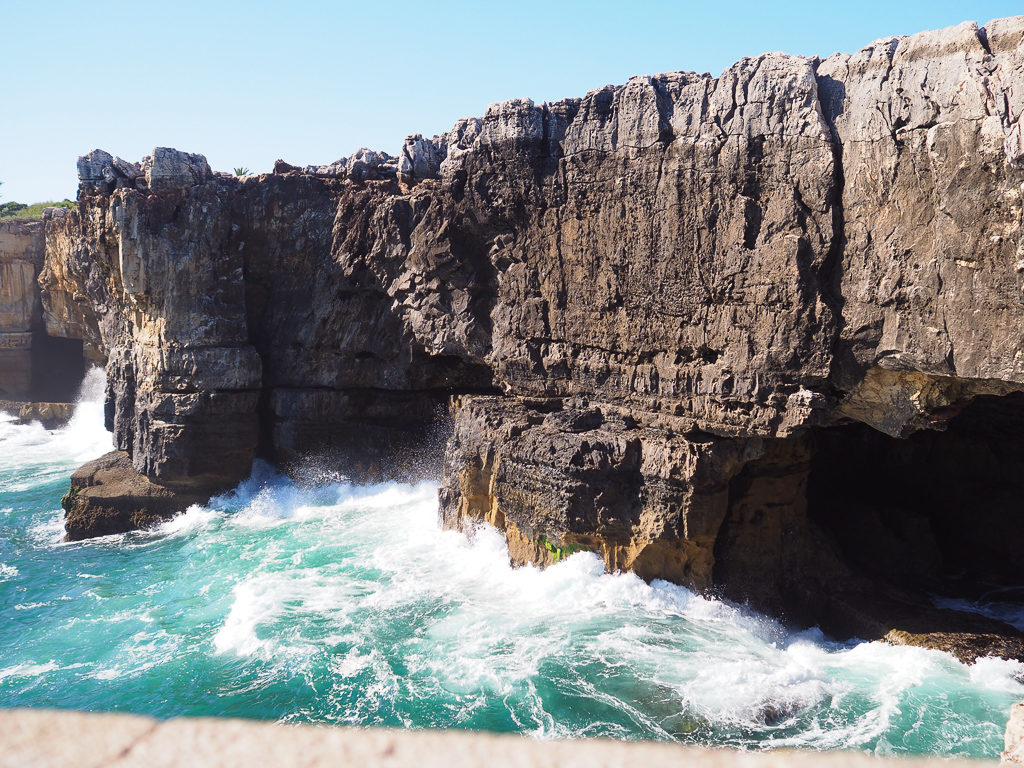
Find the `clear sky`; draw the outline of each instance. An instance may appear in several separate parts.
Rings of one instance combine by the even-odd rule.
[[[524,96],[539,102],[579,95],[608,83],[622,83],[632,75],[678,70],[718,73],[740,57],[778,50],[822,57],[838,50],[853,51],[880,37],[1024,13],[1024,0],[859,0],[833,1],[707,0],[696,2],[641,0],[627,2],[535,0],[458,2],[452,0],[339,2],[291,0],[206,1],[0,0],[0,182],[0,200],[35,201],[76,195],[76,157],[96,147],[135,161],[159,145],[205,154],[217,171],[243,166],[267,172],[278,157],[294,164],[326,163],[364,146],[396,154],[407,133],[441,133],[460,117],[482,114],[489,102]]]

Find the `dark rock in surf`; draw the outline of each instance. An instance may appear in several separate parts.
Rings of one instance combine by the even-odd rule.
[[[122,451],[113,451],[94,461],[85,464],[72,475],[70,491],[60,500],[65,512],[66,540],[72,541],[148,528],[165,521],[192,504],[203,502],[208,497],[171,490],[134,471],[129,455]]]

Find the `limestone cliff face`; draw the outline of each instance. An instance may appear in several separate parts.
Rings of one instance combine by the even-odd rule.
[[[202,157],[160,148],[136,166],[98,151],[80,160],[79,210],[48,222],[44,307],[108,353],[108,418],[136,471],[171,491],[209,492],[241,480],[257,452],[289,466],[380,477],[422,472],[435,461],[430,438],[454,394],[441,490],[441,519],[456,528],[483,518],[507,530],[513,559],[546,563],[580,547],[600,552],[610,567],[717,589],[796,615],[834,614],[835,626],[865,626],[855,592],[999,562],[1011,571],[1020,533],[958,541],[950,494],[931,494],[926,476],[916,496],[889,500],[876,538],[882,549],[919,551],[908,572],[887,572],[879,559],[854,562],[836,505],[855,496],[862,516],[857,478],[833,477],[823,463],[895,451],[885,440],[897,439],[912,475],[944,448],[935,436],[980,402],[981,432],[963,441],[1009,440],[1000,426],[1014,421],[1024,383],[1023,141],[1024,17],[875,42],[858,53],[819,60],[773,53],[741,61],[716,78],[687,72],[645,77],[553,104],[503,102],[437,138],[409,137],[397,159],[365,150],[328,166],[277,165],[273,174],[239,179],[212,172]],[[1022,475],[1010,458],[987,468],[993,483],[1016,487]],[[1009,493],[986,519],[1020,519]],[[824,598],[840,586],[852,595],[841,604]],[[884,485],[886,468],[866,463]]]
[[[24,400],[70,400],[82,372],[82,349],[77,343],[64,344],[48,335],[41,312],[41,292],[37,280],[44,263],[44,221],[13,220],[0,223],[0,397],[6,409],[18,413]],[[54,323],[54,336],[80,336],[72,328],[69,335],[59,323]],[[55,214],[56,209],[49,209],[44,213],[47,218]]]
[[[981,29],[968,22],[944,31],[879,41],[853,55],[835,54],[818,67],[825,112],[833,122],[842,153],[844,244],[838,277],[843,306],[835,381],[851,393],[842,412],[895,436],[918,426],[943,402],[958,403],[977,393],[1000,393],[1024,381],[1019,327],[1024,315],[1021,293],[1024,267],[1024,232],[1021,228],[1024,158],[1020,135],[1024,98],[1019,85],[1024,71],[1021,18],[998,20]]]
[[[21,398],[28,395],[31,385],[31,358],[32,334],[39,312],[39,292],[35,282],[43,253],[43,226],[36,222],[0,223],[0,397]]]

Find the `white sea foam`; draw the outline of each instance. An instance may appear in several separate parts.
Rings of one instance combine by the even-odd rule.
[[[829,642],[817,629],[794,633],[769,618],[660,580],[649,584],[630,574],[606,574],[598,556],[582,552],[546,569],[510,567],[505,539],[496,529],[482,524],[470,537],[438,528],[435,484],[299,487],[258,461],[250,478],[233,490],[144,533],[98,541],[59,555],[82,557],[66,573],[69,611],[52,594],[19,597],[18,615],[42,626],[53,616],[47,648],[72,648],[80,636],[91,642],[50,666],[0,652],[0,676],[29,691],[39,676],[60,675],[87,655],[88,675],[105,681],[104,690],[132,691],[157,668],[229,671],[232,690],[216,694],[237,711],[247,701],[295,696],[294,710],[282,716],[370,724],[459,726],[496,722],[545,738],[596,735],[693,739],[756,748],[764,745],[868,749],[881,753],[957,747],[973,738],[997,742],[1003,703],[1024,696],[1021,664],[988,659],[967,668],[945,653],[915,648]],[[39,458],[38,472],[60,472],[109,448],[94,392],[82,399],[97,406],[76,427],[82,435],[61,448],[65,434],[0,421],[0,440],[11,428],[26,468]],[[29,545],[47,548],[61,535],[60,513],[42,511],[25,524]],[[23,563],[4,552],[0,574]],[[26,559],[19,581],[41,562]]]
[[[60,545],[63,541],[65,530],[63,520],[63,510],[53,510],[41,520],[29,527],[28,533],[32,541],[41,546],[46,547]]]
[[[19,574],[18,568],[12,565],[8,565],[0,562],[0,582],[8,581],[16,578]]]
[[[1022,688],[1020,680],[1024,679],[1024,665],[1019,661],[1009,660],[993,657],[981,658],[970,667],[970,678],[972,683],[982,689],[994,691],[1005,691],[1019,694]]]
[[[9,477],[29,476],[40,471],[65,471],[68,466],[74,466],[98,457],[112,449],[113,443],[111,434],[105,430],[103,415],[103,394],[106,376],[101,368],[92,368],[87,372],[79,391],[73,416],[65,427],[50,432],[36,422],[25,425],[15,424],[13,418],[7,417],[0,419],[0,444],[5,449],[0,452],[0,474]],[[14,491],[25,490],[34,483],[19,480],[3,487]]]
[[[607,679],[622,675],[641,690],[655,690],[681,714],[716,728],[767,735],[775,746],[897,749],[884,735],[901,727],[906,697],[939,681],[1024,696],[1018,663],[987,660],[968,668],[942,652],[875,644],[828,643],[818,629],[793,634],[767,618],[661,580],[648,584],[631,574],[607,574],[598,556],[581,552],[548,569],[510,567],[504,538],[490,526],[480,526],[471,537],[437,528],[436,486],[385,485],[357,488],[342,484],[307,491],[263,471],[260,477],[220,500],[219,509],[234,510],[216,522],[225,536],[289,525],[294,552],[277,551],[271,545],[248,574],[235,585],[228,615],[213,640],[217,652],[273,660],[321,655],[336,641],[348,649],[329,666],[339,680],[360,679],[370,701],[393,703],[405,686],[379,644],[393,620],[412,621],[418,628],[387,653],[399,658],[409,677],[462,700],[463,718],[492,700],[519,700],[512,717],[526,730],[541,736],[580,736],[580,730],[559,722],[548,710],[536,685],[557,665],[573,693],[614,710],[650,735],[671,735],[649,714],[573,668],[597,664]],[[303,625],[328,624],[331,640],[304,634]],[[344,554],[318,559],[319,554],[344,544]],[[863,707],[857,717],[841,716],[844,707]],[[355,563],[373,570],[364,574],[346,572]]]
[[[59,668],[55,662],[51,661],[43,664],[27,663],[21,663],[6,668],[0,669],[0,681],[10,678],[32,678],[42,676]]]
[[[182,536],[191,534],[210,525],[210,523],[221,515],[217,511],[198,505],[192,505],[184,513],[180,514],[144,533],[154,536]]]
[[[59,430],[61,441],[65,446],[70,459],[77,462],[84,462],[102,455],[114,447],[111,433],[104,428],[104,403],[105,375],[102,368],[92,368],[86,375],[81,388],[74,413],[67,426]]]

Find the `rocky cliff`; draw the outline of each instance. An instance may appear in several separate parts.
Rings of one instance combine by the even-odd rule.
[[[277,165],[272,174],[240,179],[212,172],[203,157],[161,148],[137,165],[96,150],[79,161],[79,208],[47,221],[43,300],[48,313],[108,354],[108,421],[124,454],[78,476],[66,504],[74,536],[133,526],[154,496],[161,514],[241,480],[258,454],[300,473],[398,478],[437,470],[445,437],[440,513],[444,525],[467,529],[481,519],[505,529],[514,561],[548,563],[580,548],[599,552],[609,566],[717,591],[840,633],[936,640],[953,626],[979,649],[1021,642],[1007,626],[930,609],[925,593],[957,578],[968,592],[989,579],[1021,578],[1024,391],[1024,202],[1024,16],[882,41],[822,60],[773,53],[742,60],[717,77],[684,72],[642,77],[553,104],[507,101],[435,138],[409,137],[397,158],[365,150],[328,166]]]
[[[19,398],[28,395],[31,385],[31,358],[32,334],[39,312],[39,293],[36,282],[43,255],[43,228],[39,222],[24,223],[0,223],[0,397]]]
[[[44,263],[44,223],[40,221],[10,220],[0,223],[0,408],[20,412],[25,400],[71,400],[82,374],[83,360],[82,344],[77,341],[65,342],[68,335],[59,323],[52,324],[52,336],[43,320],[40,289],[37,280]],[[37,415],[44,406],[57,404],[41,403],[25,412]],[[61,421],[51,413],[50,420]],[[70,336],[82,338],[72,330]],[[52,215],[52,208],[46,215]]]

